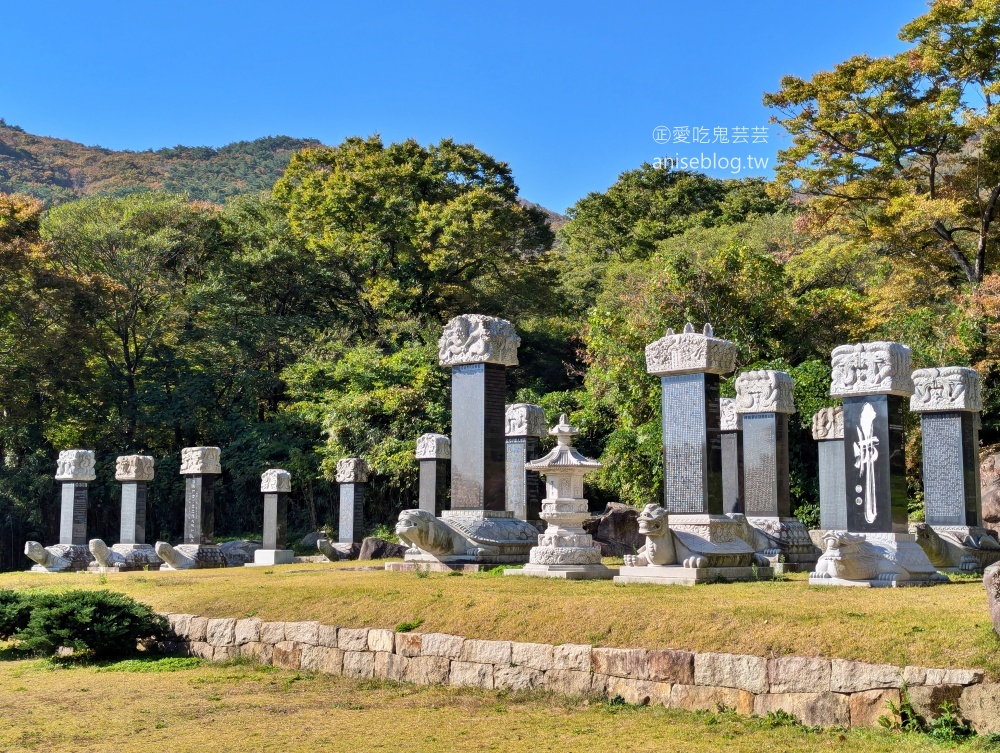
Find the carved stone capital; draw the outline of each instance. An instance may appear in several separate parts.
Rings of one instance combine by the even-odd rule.
[[[706,324],[702,333],[695,332],[692,324],[688,323],[682,333],[676,335],[671,328],[664,337],[646,346],[645,353],[648,373],[657,376],[662,376],[701,373],[727,374],[734,370],[738,350],[734,343],[714,337],[711,325]]]
[[[130,482],[151,481],[154,477],[154,458],[150,456],[138,455],[118,456],[116,463],[116,468],[115,479],[122,482]]]
[[[55,479],[62,481],[92,481],[96,479],[95,464],[95,455],[93,451],[75,449],[61,451],[58,458]]]
[[[981,411],[983,407],[980,378],[977,370],[961,367],[938,367],[913,371],[912,377],[915,390],[910,400],[910,410],[917,412],[952,411]]]
[[[725,432],[740,431],[742,427],[740,415],[737,411],[735,406],[736,400],[733,398],[720,398],[720,429]]]
[[[771,412],[789,414],[796,413],[793,396],[794,382],[790,375],[780,371],[759,370],[742,372],[735,381],[736,394],[735,409],[738,413],[767,413]]]
[[[812,418],[812,438],[817,441],[834,440],[842,440],[844,436],[844,427],[843,408],[839,406],[821,408]]]
[[[898,343],[880,342],[852,344],[839,346],[832,351],[832,381],[830,393],[833,397],[882,394],[909,396],[913,393],[912,370],[912,359],[909,347]]]
[[[544,409],[537,405],[522,403],[517,403],[506,406],[505,423],[505,435],[520,437],[542,437],[546,435],[548,428]]]
[[[261,493],[289,493],[291,490],[291,473],[283,469],[267,469],[261,476]]]
[[[439,342],[439,365],[448,367],[471,364],[490,363],[512,366],[518,365],[517,351],[520,341],[514,326],[508,320],[477,314],[465,314],[454,318],[446,324]]]
[[[368,479],[369,469],[364,459],[357,457],[351,458],[343,458],[338,461],[336,480],[339,483],[365,483]]]
[[[418,460],[427,459],[451,459],[451,445],[449,437],[441,434],[433,433],[422,434],[417,440],[416,447],[416,457]]]
[[[221,474],[221,449],[217,447],[188,447],[182,449],[180,475],[214,474]]]

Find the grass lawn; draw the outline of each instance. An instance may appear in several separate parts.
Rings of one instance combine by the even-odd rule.
[[[288,753],[299,751],[483,751],[616,751],[774,751],[938,751],[950,747],[920,735],[905,735],[878,730],[820,731],[727,713],[687,712],[653,708],[617,707],[538,693],[527,695],[437,687],[419,687],[285,671],[245,664],[207,665],[193,659],[134,661],[99,667],[62,667],[46,661],[0,661],[0,683],[4,719],[0,727],[0,750],[129,751],[280,751]],[[986,739],[960,746],[964,750],[987,750]]]
[[[605,646],[664,648],[756,654],[761,656],[812,655],[905,665],[983,668],[996,680],[1000,675],[1000,640],[991,629],[983,583],[969,580],[928,588],[875,589],[810,587],[804,573],[783,581],[703,585],[695,587],[640,585],[617,586],[607,581],[572,582],[482,574],[466,575],[397,573],[359,569],[356,562],[176,572],[143,572],[111,575],[18,573],[0,574],[0,588],[107,588],[122,591],[162,611],[186,612],[209,616],[256,617],[267,620],[315,620],[337,626],[395,628],[399,623],[422,620],[419,631],[454,633],[465,637],[551,643],[574,642]]]

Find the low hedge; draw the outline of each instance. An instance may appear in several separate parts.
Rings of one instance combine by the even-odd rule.
[[[58,592],[45,592],[0,590],[0,638],[14,641],[18,648],[39,655],[53,656],[61,646],[71,648],[75,654],[97,659],[119,658],[134,653],[140,641],[162,639],[168,627],[166,621],[147,606],[125,595],[106,590],[94,591],[74,590]]]

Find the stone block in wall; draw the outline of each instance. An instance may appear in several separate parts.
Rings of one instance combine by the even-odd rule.
[[[970,685],[982,682],[984,675],[983,671],[966,669],[943,669],[929,668],[927,670],[925,684],[930,685]]]
[[[830,692],[832,667],[830,660],[805,657],[788,656],[769,659],[767,663],[767,677],[770,692],[777,694]]]
[[[189,656],[207,660],[213,659],[214,647],[204,641],[190,641],[188,644],[188,652]]]
[[[565,669],[581,671],[590,671],[592,662],[592,646],[583,644],[563,644],[552,647],[552,669]]]
[[[187,640],[190,642],[205,642],[207,638],[207,634],[208,618],[193,615],[188,625],[188,631]]]
[[[170,634],[181,640],[190,640],[190,623],[194,615],[182,613],[173,613],[166,616],[170,629]]]
[[[225,645],[221,646],[214,646],[213,648],[212,661],[219,662],[228,661],[237,658],[240,654],[238,646],[232,645]]]
[[[214,646],[222,646],[235,645],[235,632],[236,620],[232,618],[214,618],[208,620],[206,632],[207,637],[206,641]]]
[[[928,668],[908,665],[903,668],[902,678],[904,683],[909,687],[924,685],[926,680],[926,676]]]
[[[896,689],[877,689],[849,694],[850,723],[851,727],[879,727],[879,718],[890,713],[887,703],[891,703],[898,707],[900,703],[900,691]]]
[[[493,689],[493,665],[466,661],[451,661],[450,684],[457,687],[473,687],[487,689]]]
[[[274,645],[285,640],[285,622],[262,622],[260,629],[260,641],[269,644]]]
[[[690,685],[694,684],[694,653],[686,651],[674,650],[648,650],[646,654],[646,670],[645,679],[673,684],[677,683]]]
[[[273,645],[261,642],[251,642],[239,646],[239,655],[244,658],[263,664],[272,664],[273,660]]]
[[[695,685],[735,688],[757,694],[766,693],[768,689],[767,678],[767,662],[765,658],[755,656],[718,653],[698,653],[694,659]]]
[[[498,690],[524,691],[536,689],[542,686],[544,675],[542,671],[525,666],[494,666],[494,688]]]
[[[512,642],[511,646],[512,652],[511,662],[516,665],[540,671],[545,671],[554,668],[554,647],[548,644]]]
[[[545,672],[543,685],[546,690],[570,696],[588,696],[593,694],[592,688],[591,673],[577,670],[561,670],[553,669]]]
[[[368,651],[379,652],[393,653],[395,644],[395,635],[393,631],[385,629],[369,629],[367,638],[368,646]]]
[[[460,659],[462,654],[463,645],[465,641],[464,637],[438,633],[423,634],[422,643],[421,654],[425,656],[442,656],[451,659]]]
[[[1000,684],[989,683],[972,685],[964,688],[962,692],[960,706],[962,715],[974,728],[980,735],[1000,733]]]
[[[337,634],[339,629],[335,626],[330,626],[320,624],[317,633],[317,645],[329,648],[339,648]]]
[[[374,676],[383,679],[399,682],[403,682],[406,675],[406,670],[409,659],[396,654],[378,650],[375,654],[374,667]]]
[[[234,631],[234,642],[238,645],[259,642],[261,639],[261,620],[255,618],[237,619]]]
[[[343,653],[343,676],[359,679],[369,679],[373,677],[374,673],[374,654],[367,651],[356,651],[348,650]]]
[[[368,647],[367,637],[368,629],[359,629],[339,628],[337,639],[339,648],[346,651],[366,651]]]
[[[440,685],[449,683],[450,669],[450,661],[447,657],[437,656],[419,656],[411,658],[406,667],[404,680],[415,684],[426,685]]]
[[[794,716],[805,725],[814,726],[838,726],[849,727],[851,723],[849,700],[847,695],[833,692],[823,693],[794,693],[757,695],[754,700],[753,713],[762,716],[770,712],[783,711]]]
[[[462,648],[460,660],[466,662],[501,665],[510,665],[512,657],[511,641],[470,640],[466,639]]]
[[[832,661],[831,682],[831,690],[840,693],[851,693],[879,689],[898,689],[903,684],[903,669],[894,665],[880,664],[873,664],[835,659]]]
[[[609,699],[619,695],[627,704],[638,705],[658,705],[669,706],[672,685],[667,683],[608,676],[604,693]]]
[[[394,649],[397,654],[407,657],[415,657],[421,655],[422,639],[422,634],[418,633],[396,633],[394,639]]]
[[[285,640],[303,644],[318,645],[318,637],[319,623],[315,621],[304,621],[300,622],[285,622]]]
[[[700,710],[717,711],[721,709],[731,709],[740,714],[747,715],[754,713],[754,695],[749,691],[726,687],[675,684],[671,686],[670,700],[670,708],[689,710]]]
[[[301,668],[301,650],[295,642],[291,641],[282,641],[274,645],[272,653],[272,664],[276,667],[297,670]]]
[[[593,648],[591,652],[591,669],[595,673],[634,679],[643,679],[646,675],[646,649]]]
[[[930,720],[940,716],[942,704],[946,702],[959,707],[964,686],[956,685],[917,685],[907,687],[907,692],[913,708],[923,717]]]

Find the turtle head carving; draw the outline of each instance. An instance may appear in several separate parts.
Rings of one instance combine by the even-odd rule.
[[[647,504],[643,509],[638,516],[639,534],[654,537],[663,535],[667,531],[668,515],[667,511],[659,505],[655,504]]]

